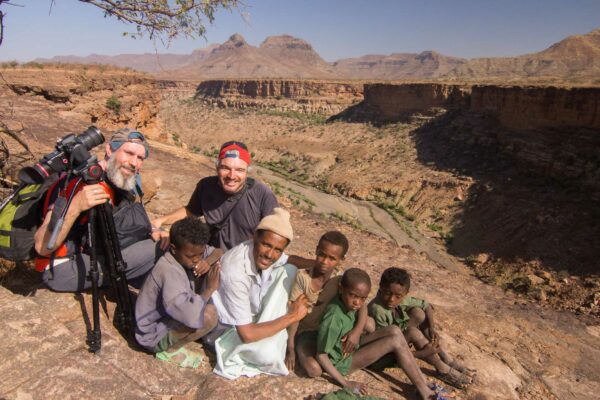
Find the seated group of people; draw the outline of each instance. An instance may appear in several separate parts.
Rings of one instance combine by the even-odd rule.
[[[436,388],[429,386],[414,359],[419,357],[434,366],[440,379],[461,389],[471,383],[473,372],[448,355],[442,348],[435,328],[432,305],[409,296],[410,275],[401,268],[389,268],[383,272],[376,297],[367,305],[371,282],[368,273],[352,267],[342,273],[341,266],[349,247],[348,239],[339,231],[326,232],[319,240],[314,260],[284,253],[294,237],[289,212],[278,206],[276,198],[266,185],[247,177],[252,157],[242,142],[224,142],[217,160],[217,175],[200,179],[187,206],[150,222],[143,205],[138,173],[143,162],[149,155],[149,148],[142,133],[126,128],[116,132],[106,146],[106,156],[102,163],[107,178],[100,184],[76,186],[60,181],[48,191],[44,221],[36,233],[37,267],[47,285],[56,291],[79,291],[89,288],[90,259],[85,210],[110,201],[129,283],[140,288],[135,308],[137,342],[159,359],[176,363],[183,367],[198,367],[201,356],[186,348],[184,344],[200,339],[215,352],[217,362],[213,372],[230,379],[261,374],[286,375],[299,364],[311,378],[327,373],[341,385],[361,395],[366,392],[366,385],[346,379],[347,375],[363,367],[380,368],[395,366],[401,367],[424,399],[441,398]],[[69,208],[61,211],[64,221],[53,247],[47,248],[55,224],[59,198],[73,195]],[[162,225],[172,225],[168,233]],[[97,260],[104,271],[103,258]],[[107,284],[100,273],[100,284]]]

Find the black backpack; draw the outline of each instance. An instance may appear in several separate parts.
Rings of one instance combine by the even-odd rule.
[[[12,261],[23,261],[35,258],[34,238],[35,233],[39,225],[41,225],[43,212],[42,208],[45,193],[58,177],[54,176],[47,179],[41,184],[29,184],[17,190],[14,197],[10,200],[0,212],[0,257]]]

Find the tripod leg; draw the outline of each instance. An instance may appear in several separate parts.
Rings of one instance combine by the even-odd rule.
[[[106,264],[111,284],[115,291],[117,300],[117,311],[115,314],[115,322],[118,328],[122,330],[127,336],[132,337],[134,332],[135,322],[133,303],[127,282],[125,271],[127,266],[122,256],[121,250],[117,238],[117,234],[111,209],[109,203],[105,203],[96,207],[99,215],[105,251]]]
[[[98,285],[99,279],[99,273],[97,257],[97,238],[95,228],[96,230],[96,213],[93,207],[89,212],[88,232],[90,247],[90,271],[88,277],[91,281],[92,287],[93,326],[87,333],[87,342],[90,352],[97,353],[101,348],[101,334],[99,312],[99,289]]]

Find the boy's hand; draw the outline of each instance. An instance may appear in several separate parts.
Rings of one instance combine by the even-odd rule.
[[[285,362],[285,364],[287,368],[290,372],[293,372],[295,367],[295,350],[294,348],[290,348],[288,347],[286,351]]]
[[[366,395],[367,393],[367,385],[364,383],[353,381],[347,381],[345,387],[351,390],[354,394],[361,395]]]
[[[204,274],[209,271],[210,267],[210,266],[206,260],[200,260],[194,267],[193,271],[194,275],[194,276],[198,277]]]
[[[165,231],[160,228],[155,228],[153,225],[151,235],[152,239],[156,242],[160,242],[159,246],[161,250],[165,251],[169,248],[170,240],[169,236],[169,232]]]
[[[430,325],[428,329],[429,333],[430,339],[433,343],[433,341],[439,342],[439,336],[433,325]]]
[[[307,315],[308,311],[308,300],[305,294],[301,294],[297,299],[289,304],[288,314],[294,316],[295,321],[299,321]]]
[[[357,348],[359,344],[360,340],[360,332],[353,328],[349,333],[342,337],[341,341],[343,345],[342,348],[343,355],[344,357],[354,352]]]
[[[219,262],[213,264],[213,266],[209,268],[207,276],[206,290],[211,292],[211,293],[215,291],[219,288],[220,284],[220,272],[221,266]]]

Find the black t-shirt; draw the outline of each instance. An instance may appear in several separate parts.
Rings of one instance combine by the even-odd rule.
[[[278,203],[272,191],[263,183],[256,181],[251,185],[249,178],[244,189],[232,195],[226,194],[219,184],[217,175],[200,179],[192,195],[186,208],[192,214],[204,217],[211,228],[211,239],[209,243],[215,247],[227,250],[248,239],[252,236],[257,226],[262,218],[271,214]]]

